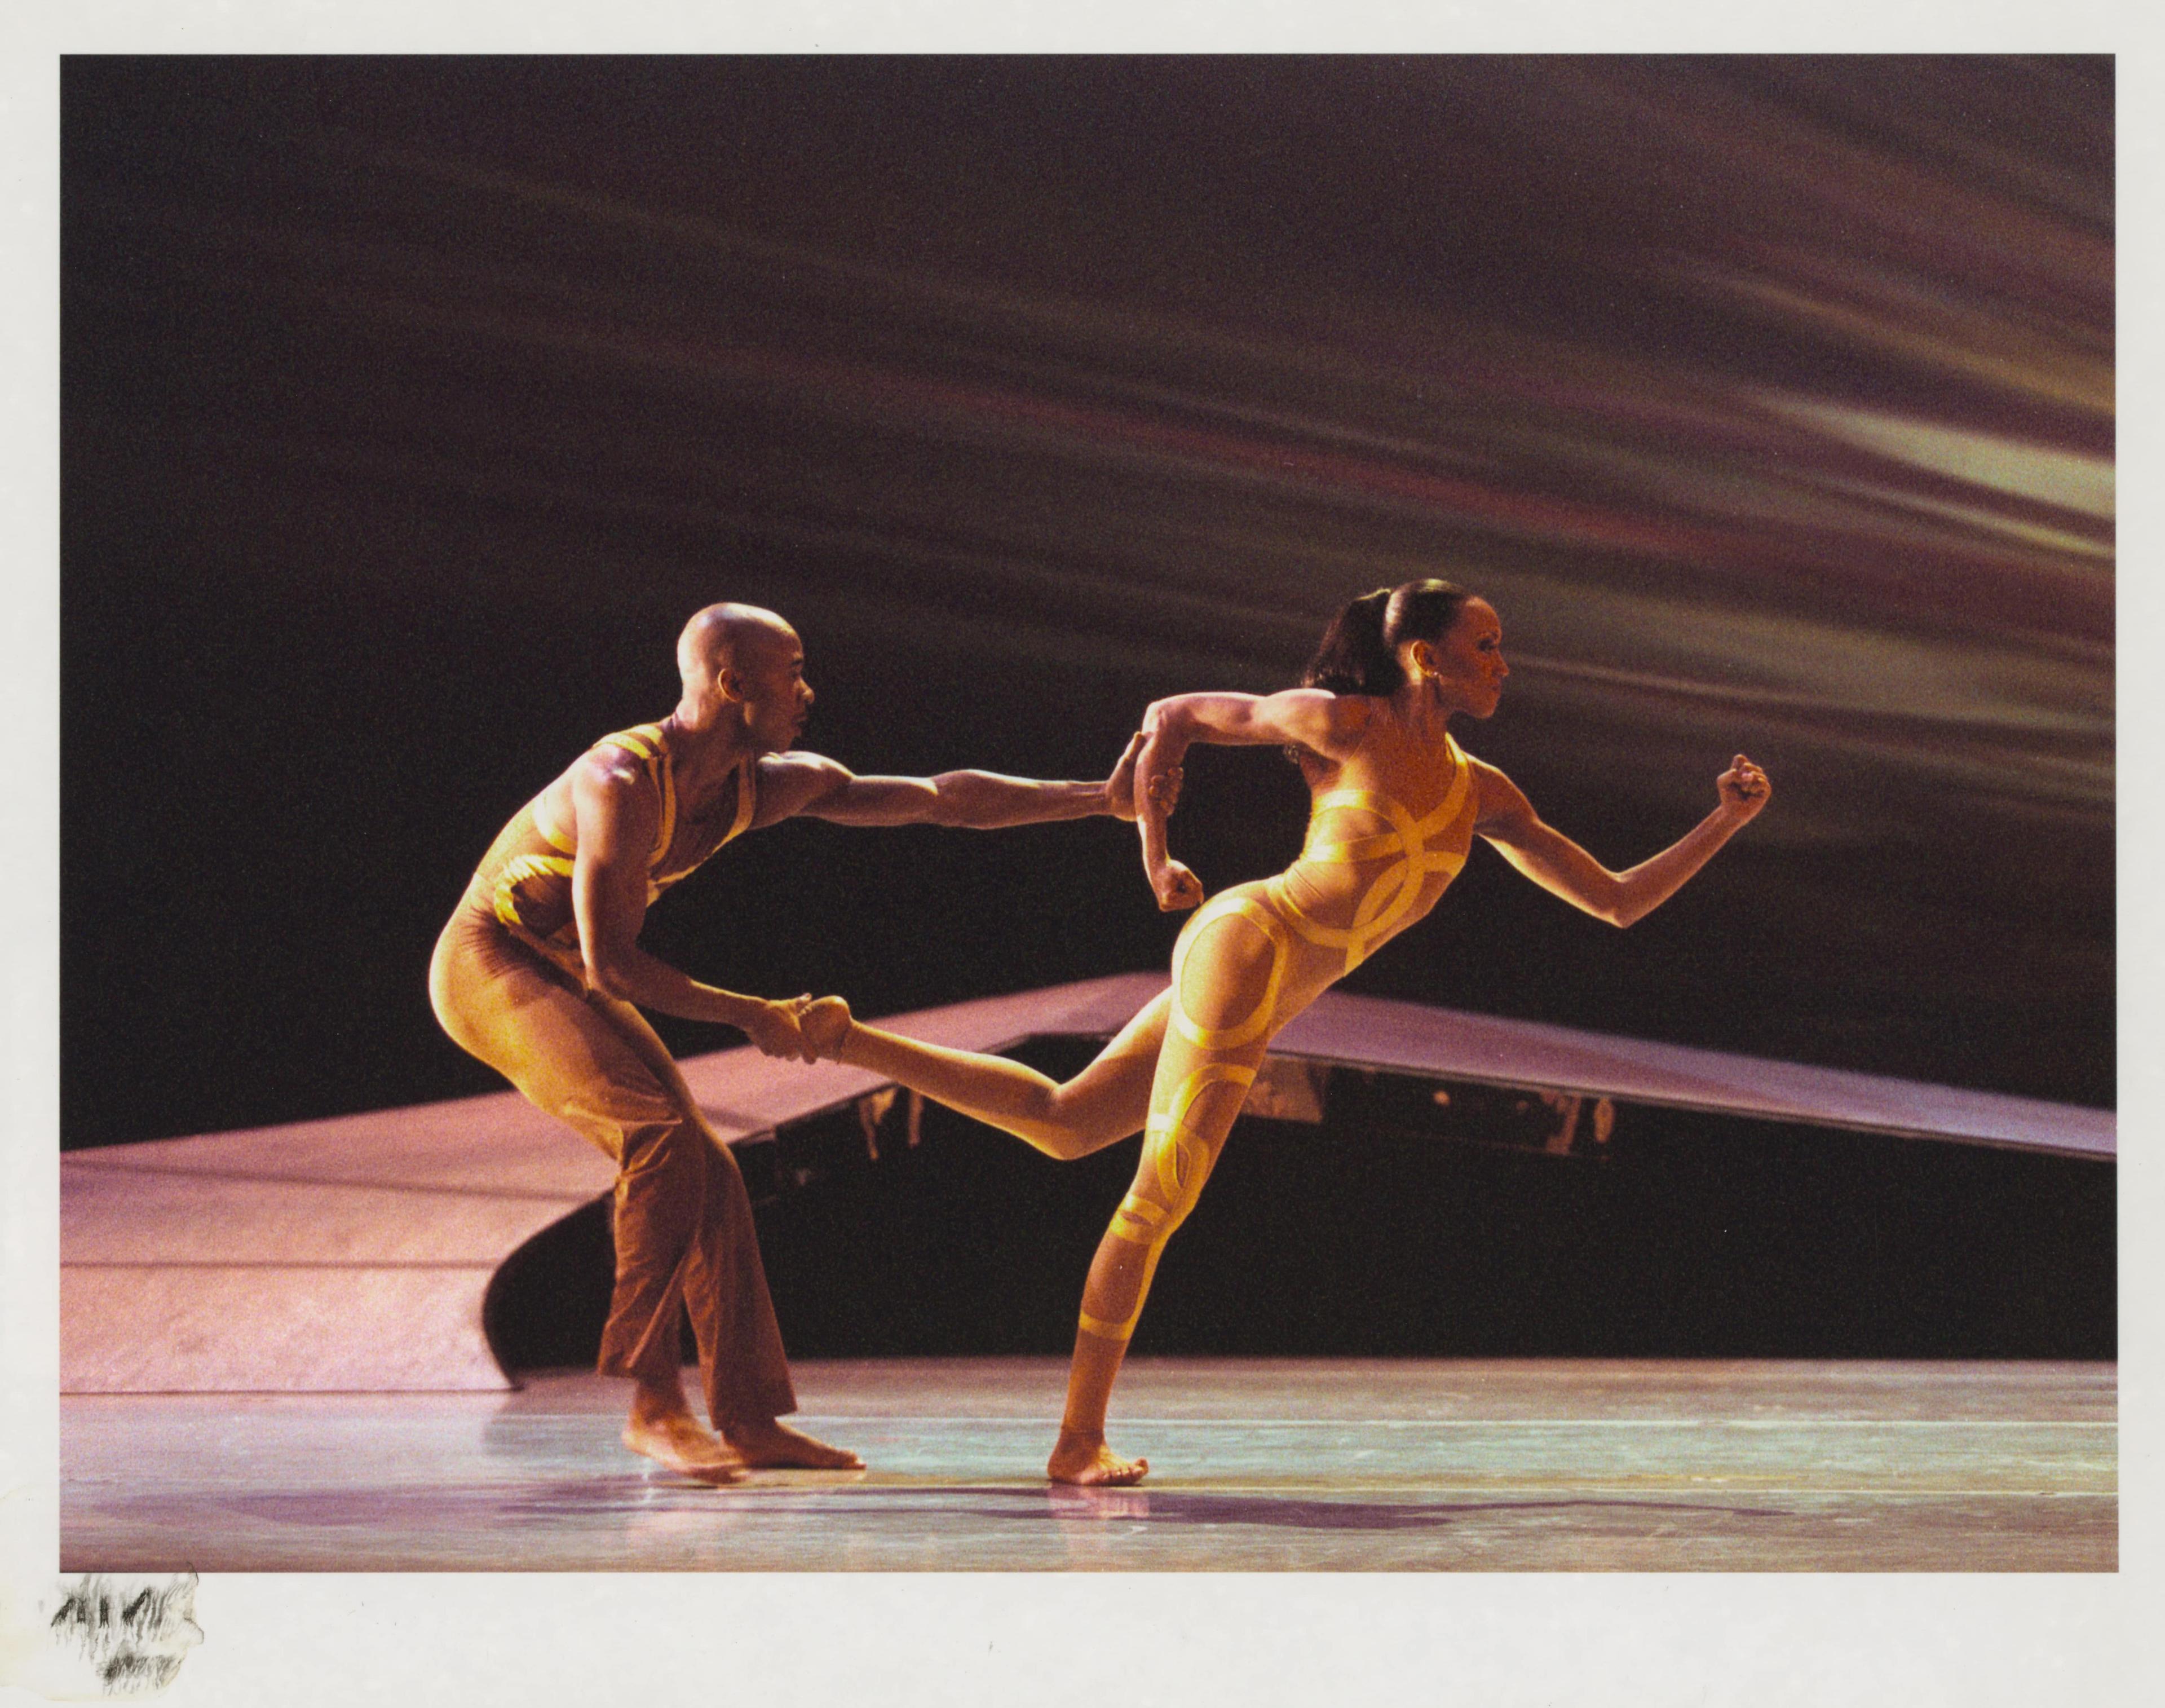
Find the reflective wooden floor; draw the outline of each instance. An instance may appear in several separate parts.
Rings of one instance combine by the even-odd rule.
[[[1141,1488],[1101,1492],[1050,1488],[1040,1474],[1061,1405],[1063,1360],[809,1362],[796,1368],[804,1426],[863,1453],[871,1468],[854,1476],[772,1473],[718,1490],[649,1470],[616,1443],[624,1386],[585,1373],[545,1374],[511,1394],[72,1396],[62,1400],[62,1568],[68,1571],[840,1570],[2113,1571],[2117,1564],[2115,1370],[2112,1364],[1135,1360],[1115,1400],[1114,1446],[1152,1461]]]

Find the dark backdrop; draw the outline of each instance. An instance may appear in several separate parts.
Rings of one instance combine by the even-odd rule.
[[[861,769],[1098,775],[1155,694],[1289,682],[1330,610],[1367,586],[1441,571],[1496,601],[1516,672],[1502,712],[1466,739],[1604,859],[1625,864],[1686,829],[1739,747],[1773,773],[1775,805],[1678,900],[1626,935],[1582,919],[1478,852],[1438,916],[1356,976],[1352,988],[1651,1037],[2094,1104],[2112,1101],[2112,83],[2110,61],[2073,60],[73,60],[63,64],[63,1143],[95,1145],[461,1094],[498,1083],[437,1034],[422,988],[432,937],[499,823],[596,735],[669,709],[677,628],[712,598],[769,603],[799,625],[819,698],[808,744]],[[1176,925],[1155,912],[1125,829],[1102,822],[986,836],[790,825],[737,846],[656,912],[649,941],[698,975],[756,993],[837,988],[869,1013],[1162,963]],[[1298,843],[1300,790],[1281,759],[1255,751],[1198,756],[1175,845],[1212,886],[1268,870]],[[684,1025],[682,1048],[736,1041]]]

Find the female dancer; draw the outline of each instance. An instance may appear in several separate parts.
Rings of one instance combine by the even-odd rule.
[[[1196,1201],[1275,1032],[1388,940],[1425,915],[1463,863],[1477,832],[1533,881],[1601,919],[1626,926],[1673,894],[1770,797],[1766,775],[1741,754],[1718,781],[1719,806],[1678,842],[1625,872],[1612,872],[1540,819],[1523,793],[1498,769],[1466,756],[1446,730],[1452,716],[1489,717],[1508,674],[1496,611],[1447,582],[1425,579],[1356,598],[1332,621],[1298,688],[1267,696],[1203,693],[1162,700],[1148,709],[1135,783],[1145,867],[1162,909],[1186,909],[1204,900],[1196,876],[1167,853],[1165,825],[1189,744],[1277,744],[1292,748],[1314,795],[1304,850],[1283,874],[1227,888],[1195,915],[1174,947],[1171,987],[1137,1015],[1089,1068],[1063,1085],[1015,1062],[917,1042],[853,1022],[840,998],[822,999],[802,1016],[803,1036],[819,1054],[878,1073],[1066,1160],[1093,1152],[1140,1129],[1146,1138],[1138,1172],[1101,1242],[1086,1282],[1063,1422],[1047,1468],[1053,1480],[1093,1484],[1135,1483],[1148,1467],[1112,1453],[1103,1433],[1109,1394],[1163,1247]]]

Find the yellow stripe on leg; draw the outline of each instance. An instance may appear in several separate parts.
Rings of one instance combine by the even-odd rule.
[[[1264,1035],[1273,1021],[1289,947],[1283,924],[1273,913],[1247,897],[1219,897],[1199,913],[1176,944],[1172,974],[1172,998],[1170,1019],[1182,1036],[1199,1049],[1235,1050]],[[1219,920],[1235,916],[1244,919],[1261,930],[1272,946],[1272,961],[1262,997],[1246,1019],[1230,1027],[1204,1028],[1188,1016],[1183,999],[1184,967],[1188,955],[1203,930]]]
[[[1137,1284],[1135,1307],[1123,1321],[1111,1323],[1084,1311],[1078,1312],[1078,1326],[1086,1331],[1104,1339],[1124,1342],[1130,1338],[1141,1315],[1166,1238],[1169,1236],[1169,1229],[1146,1248],[1143,1270]]]
[[[1148,1246],[1158,1236],[1156,1231],[1167,1212],[1163,1208],[1132,1193],[1125,1197],[1115,1212],[1109,1231],[1115,1237],[1133,1244]]]
[[[1199,1189],[1209,1152],[1201,1137],[1191,1135],[1186,1126],[1187,1115],[1204,1089],[1213,1083],[1230,1083],[1245,1089],[1254,1083],[1256,1068],[1230,1063],[1212,1063],[1198,1068],[1183,1081],[1167,1114],[1150,1118],[1146,1125],[1146,1146],[1162,1139],[1168,1141],[1154,1145],[1153,1161],[1161,1192],[1184,1215]],[[1193,1182],[1183,1179],[1183,1163],[1192,1162]]]

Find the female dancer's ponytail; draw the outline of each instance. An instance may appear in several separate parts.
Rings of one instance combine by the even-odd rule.
[[[1388,694],[1398,686],[1403,676],[1384,638],[1385,619],[1393,589],[1381,588],[1351,601],[1333,618],[1301,677],[1301,686],[1323,688],[1335,693]]]
[[[1449,582],[1430,578],[1374,590],[1350,602],[1333,619],[1301,677],[1301,684],[1341,694],[1389,695],[1405,679],[1396,658],[1397,647],[1407,640],[1437,640],[1453,625],[1469,593]]]

